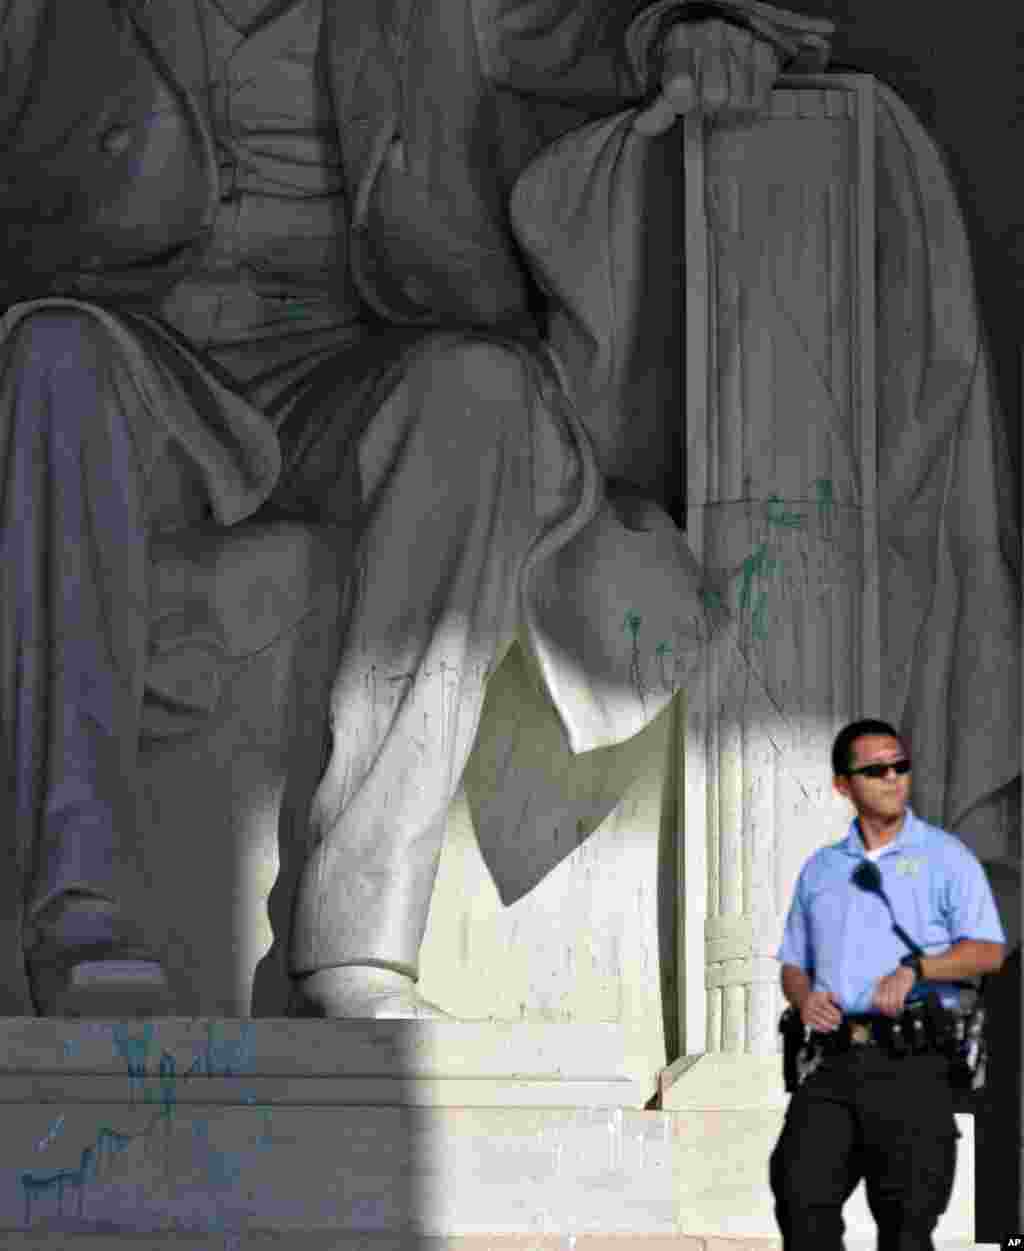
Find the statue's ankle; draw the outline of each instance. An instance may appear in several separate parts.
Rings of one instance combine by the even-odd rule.
[[[418,982],[418,970],[410,966],[380,961],[368,961],[329,965],[315,971],[292,975],[292,980],[303,988],[312,988],[319,984],[354,985],[370,984],[393,985],[397,988]]]
[[[455,1019],[435,1005],[428,1003],[418,993],[412,969],[407,966],[382,967],[382,962],[371,965],[331,966],[305,975],[293,976],[293,992],[288,1014],[294,1016],[321,1016],[337,1018],[397,1018],[450,1020]]]
[[[84,942],[108,940],[113,935],[119,915],[118,905],[110,897],[91,891],[72,889],[60,893],[39,910],[35,911],[25,925],[24,938],[25,948],[29,949],[44,942],[60,945],[76,945]]]

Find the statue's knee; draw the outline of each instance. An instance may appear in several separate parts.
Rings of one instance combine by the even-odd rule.
[[[93,369],[105,354],[104,341],[105,333],[90,314],[80,309],[45,308],[30,312],[16,323],[5,346],[13,354],[15,366],[49,375],[73,371],[80,365]]]
[[[522,394],[528,385],[526,364],[517,350],[497,340],[467,338],[448,345],[441,351],[434,365],[442,376],[447,376],[474,395],[482,399],[505,398]]]
[[[110,457],[116,454],[121,473],[136,465],[135,453],[144,448],[150,462],[159,443],[151,430],[156,419],[147,405],[123,404],[117,377],[121,367],[116,359],[117,345],[105,326],[85,310],[53,307],[32,311],[14,325],[9,336],[0,345],[0,367],[17,382],[15,403],[0,414],[0,419],[17,442],[51,440],[64,457],[81,456],[92,473],[113,472]],[[94,449],[87,458],[84,452],[86,447]]]

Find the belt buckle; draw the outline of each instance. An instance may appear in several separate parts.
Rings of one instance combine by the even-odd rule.
[[[872,1039],[872,1034],[870,1026],[866,1023],[857,1022],[850,1025],[850,1035],[851,1043],[858,1045],[866,1045],[870,1043]]]

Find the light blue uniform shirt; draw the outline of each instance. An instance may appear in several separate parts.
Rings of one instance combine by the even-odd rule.
[[[892,916],[880,896],[859,889],[850,878],[866,855],[857,819],[852,821],[846,838],[816,851],[802,867],[776,959],[801,968],[811,979],[813,990],[832,992],[844,1013],[875,1013],[871,1002],[878,980],[894,971],[909,950],[892,930],[893,919],[922,948],[925,956],[938,954],[964,938],[1005,944],[1006,938],[982,864],[958,837],[918,819],[908,806],[901,832],[875,859],[892,911]],[[959,991],[951,983],[920,981],[907,1000],[922,998],[931,988],[937,991],[946,1007],[956,1007]]]

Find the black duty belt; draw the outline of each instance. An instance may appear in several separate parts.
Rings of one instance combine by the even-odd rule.
[[[846,1015],[836,1030],[822,1033],[815,1031],[811,1032],[811,1042],[828,1055],[841,1054],[855,1048],[866,1047],[880,1047],[889,1051],[918,1053],[940,1049],[944,1040],[936,1037],[922,1013],[905,1012],[897,1019],[876,1015]]]
[[[947,1056],[950,1063],[950,1079],[956,1086],[976,1091],[984,1089],[986,1060],[984,1029],[984,1009],[978,996],[969,1010],[951,1011],[942,1007],[933,992],[927,1000],[915,1002],[898,1017],[845,1015],[838,1028],[824,1033],[805,1029],[793,1008],[788,1008],[779,1022],[779,1029],[783,1036],[783,1074],[786,1091],[793,1092],[826,1058],[873,1046],[893,1057],[931,1055]]]
[[[879,1015],[845,1015],[837,1030],[822,1033],[804,1028],[797,1012],[791,1007],[784,1012],[779,1024],[783,1039],[783,1069],[785,1089],[791,1093],[815,1070],[824,1058],[875,1046],[892,1057],[931,1054],[945,1055],[950,1062],[949,1077],[955,1087],[976,1092],[984,1089],[987,1065],[984,1004],[978,991],[967,1003],[962,996],[959,1010],[944,1009],[933,991],[925,999],[914,1002],[897,1019]]]
[[[877,1014],[846,1014],[836,1030],[824,1033],[811,1031],[808,1041],[810,1049],[826,1056],[841,1054],[859,1048],[876,1047],[894,1056],[933,1054],[937,1053],[949,1055],[955,1050],[958,1014],[942,1007],[934,995],[927,1000],[915,1002],[904,1010],[899,1017],[893,1018]]]

